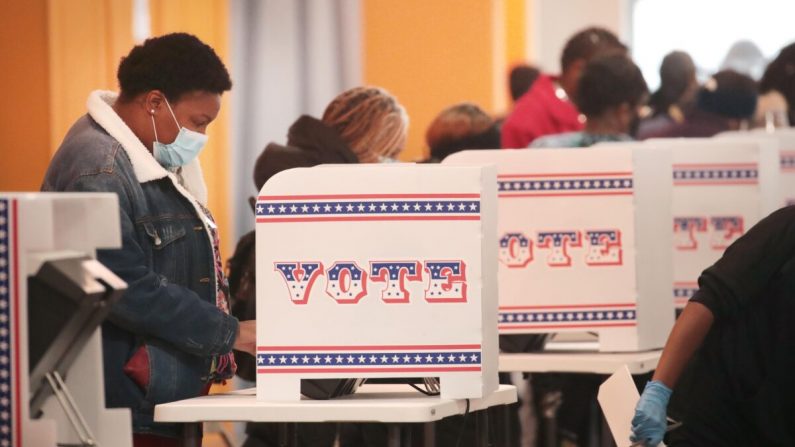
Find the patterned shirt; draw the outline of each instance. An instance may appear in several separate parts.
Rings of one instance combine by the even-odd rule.
[[[229,287],[227,278],[224,271],[220,253],[220,244],[216,224],[209,210],[201,204],[200,206],[205,215],[205,224],[209,231],[213,241],[213,246],[216,283],[216,306],[225,313],[229,315]],[[216,382],[231,379],[235,374],[237,367],[234,359],[233,352],[217,356],[213,360],[210,373],[210,380]]]

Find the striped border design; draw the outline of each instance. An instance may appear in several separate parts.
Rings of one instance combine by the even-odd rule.
[[[482,366],[482,353],[480,344],[462,344],[458,345],[391,345],[367,346],[258,346],[257,359],[258,374],[298,373],[384,373],[393,372],[398,373],[467,372],[480,371]]]
[[[416,221],[439,220],[448,221],[461,220],[480,221],[480,194],[392,194],[368,195],[260,196],[255,209],[258,223],[310,222],[386,221]]]
[[[684,308],[690,299],[699,289],[698,282],[675,282],[673,286],[673,294],[674,304],[677,309]]]
[[[724,164],[675,164],[673,167],[673,180],[675,186],[714,186],[737,185],[754,185],[758,184],[758,164],[754,163],[726,163]]]
[[[633,191],[633,179],[632,172],[595,172],[581,173],[521,174],[503,174],[498,176],[498,197],[505,198],[553,197],[570,196],[600,196],[631,195]]]
[[[532,306],[507,306],[499,308],[498,319],[498,330],[540,329],[589,328],[614,327],[632,327],[637,325],[636,318],[636,305],[632,303],[615,303],[611,304],[567,305]]]
[[[780,154],[780,171],[790,173],[795,173],[795,151],[781,151]]]
[[[0,199],[0,446],[22,445],[20,372],[19,317],[17,229],[17,200]]]

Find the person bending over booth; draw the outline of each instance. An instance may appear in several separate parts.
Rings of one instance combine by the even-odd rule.
[[[453,105],[443,110],[432,122],[426,131],[425,137],[430,153],[430,157],[426,162],[438,163],[451,154],[468,149],[498,149],[500,144],[500,134],[496,122],[488,114],[475,104],[466,102]]]
[[[561,73],[559,77],[540,75],[532,84],[529,90],[515,103],[514,108],[505,120],[501,130],[501,148],[525,148],[537,138],[546,135],[582,130],[583,126],[578,109],[569,99],[576,97],[578,81],[586,64],[592,59],[598,56],[613,53],[626,54],[627,49],[612,32],[605,29],[592,27],[579,32],[568,40],[561,55]]]
[[[671,331],[652,381],[648,382],[637,405],[632,424],[632,440],[650,446],[659,445],[666,431],[666,413],[683,425],[670,432],[665,440],[670,447],[795,446],[795,382],[792,377],[795,365],[795,206],[789,206],[773,213],[758,223],[728,248],[720,259],[699,277],[699,290],[690,300]]]
[[[581,131],[550,135],[537,139],[530,146],[535,148],[572,147],[588,147],[600,142],[631,141],[631,134],[639,123],[640,109],[645,103],[648,96],[647,85],[639,68],[625,55],[609,55],[592,60],[585,68],[578,84],[577,95],[574,99],[581,112],[586,116],[585,129]]]
[[[682,51],[672,51],[663,58],[659,71],[660,79],[660,86],[650,97],[649,104],[651,115],[641,121],[636,138],[642,140],[674,123],[681,123],[694,106],[697,92],[699,87],[696,75],[696,66],[689,54]]]
[[[134,446],[183,446],[181,425],[153,423],[154,405],[207,394],[210,384],[231,378],[236,370],[232,349],[255,352],[255,322],[239,322],[228,311],[228,288],[221,261],[216,226],[206,205],[207,193],[197,157],[207,141],[206,129],[219,113],[222,93],[232,88],[228,72],[214,50],[192,35],[179,33],[152,38],[133,48],[117,68],[120,93],[93,91],[87,101],[88,112],[72,126],[48,167],[41,190],[46,191],[112,192],[118,195],[123,248],[97,251],[98,260],[129,284],[127,290],[102,326],[102,337],[106,406],[128,408],[132,411]]]
[[[327,107],[321,120],[303,114],[288,129],[286,145],[270,143],[256,160],[253,176],[258,192],[272,176],[287,169],[333,163],[338,164],[391,162],[400,154],[406,143],[408,117],[403,106],[388,92],[378,87],[357,87],[341,93]],[[232,313],[242,319],[254,319],[256,315],[255,232],[252,231],[241,238],[232,257],[229,261],[230,284],[233,300]],[[320,447],[333,445],[336,433],[337,424],[301,424],[297,434],[298,445]],[[246,430],[248,437],[244,443],[244,447],[278,446],[278,429],[276,424],[260,423],[249,423]],[[237,374],[244,380],[256,381],[256,366],[254,358],[250,353],[235,352],[240,367]],[[342,442],[343,446],[361,445],[356,441],[349,441],[347,435]],[[374,442],[360,444],[379,445]],[[362,184],[363,192],[368,186]],[[359,438],[361,433],[353,433]]]
[[[724,70],[717,73],[705,82],[698,91],[695,106],[685,116],[683,122],[674,122],[655,131],[644,134],[644,138],[711,137],[719,133],[731,130],[738,130],[749,124],[754,115],[757,105],[757,85],[750,77],[731,70]]]

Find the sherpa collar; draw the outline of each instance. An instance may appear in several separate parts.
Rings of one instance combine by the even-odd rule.
[[[90,93],[87,102],[88,113],[103,129],[121,144],[131,162],[136,177],[139,183],[145,183],[150,181],[169,177],[180,192],[187,197],[206,206],[207,198],[207,192],[198,158],[183,167],[181,173],[183,184],[180,183],[175,174],[163,168],[130,129],[115,112],[112,107],[118,96],[116,92],[96,90]]]

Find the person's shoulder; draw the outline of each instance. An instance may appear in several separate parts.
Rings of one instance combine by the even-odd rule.
[[[125,164],[129,165],[129,161],[121,144],[111,136],[88,115],[84,115],[71,127],[52,159],[45,177],[44,184],[55,190],[61,190],[66,188],[79,177],[101,174],[114,174],[120,166]]]
[[[583,135],[582,132],[568,132],[564,133],[543,136],[534,140],[529,147],[534,148],[555,148],[576,147],[580,147]]]

